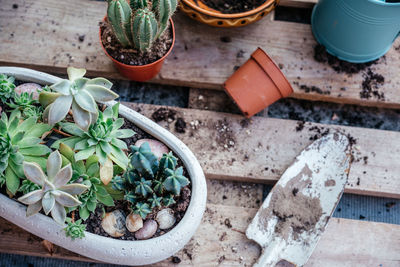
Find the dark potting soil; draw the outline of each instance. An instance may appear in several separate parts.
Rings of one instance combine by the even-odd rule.
[[[324,63],[328,63],[336,72],[341,73],[354,74],[366,69],[372,65],[377,63],[379,59],[370,62],[362,63],[352,63],[338,59],[338,58],[328,53],[323,45],[318,44],[314,48],[314,59],[318,62]]]
[[[156,61],[164,56],[168,52],[171,47],[173,38],[172,39],[172,35],[171,26],[155,41],[151,49],[145,52],[141,52],[131,48],[125,48],[118,42],[109,25],[107,21],[100,23],[100,27],[102,34],[101,40],[105,49],[110,56],[116,60],[122,63],[129,65],[133,65],[137,66],[149,64]]]
[[[374,97],[378,99],[378,100],[382,100],[386,99],[384,93],[379,91],[380,86],[384,84],[384,78],[382,75],[375,73],[369,68],[365,74],[363,75],[364,79],[362,83],[362,90],[360,93],[360,97],[363,98],[368,99],[372,97]]]
[[[240,13],[252,10],[260,6],[267,1],[265,0],[213,0],[196,0],[195,2],[201,1],[209,7],[213,9],[221,12],[225,14],[229,14]]]

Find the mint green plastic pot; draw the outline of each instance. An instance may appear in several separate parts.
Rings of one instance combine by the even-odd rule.
[[[312,29],[314,36],[319,43],[326,47],[327,51],[340,59],[356,63],[361,63],[374,60],[382,56],[389,50],[400,31],[400,2],[396,3],[390,3],[383,0],[320,0],[313,10],[312,17]]]

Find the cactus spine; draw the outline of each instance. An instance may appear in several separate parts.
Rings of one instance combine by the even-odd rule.
[[[108,0],[107,18],[110,24],[112,30],[115,36],[122,46],[127,47],[132,46],[131,37],[131,33],[125,30],[130,28],[132,11],[128,3],[124,0]]]
[[[143,8],[145,9],[140,9],[133,15],[132,20],[132,35],[134,46],[141,51],[144,51],[150,48],[152,44],[156,38],[158,29],[158,24],[153,12],[147,8]]]
[[[153,3],[153,10],[157,16],[159,25],[158,33],[157,37],[158,37],[163,34],[166,29],[168,26],[169,20],[175,11],[177,7],[177,0],[154,0]]]
[[[115,36],[122,46],[127,47],[132,47],[142,52],[146,51],[150,49],[154,41],[164,33],[168,26],[169,20],[177,8],[177,0],[130,0],[129,5],[127,0],[108,0],[108,7],[107,16],[113,32]]]

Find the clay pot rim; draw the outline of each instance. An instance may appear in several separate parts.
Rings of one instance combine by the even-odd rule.
[[[250,16],[255,14],[261,11],[275,2],[277,1],[275,0],[268,0],[264,3],[258,7],[249,11],[239,13],[229,14],[218,13],[218,12],[207,10],[200,7],[194,4],[192,1],[188,0],[182,0],[182,2],[198,12],[210,16],[223,19],[235,19]]]
[[[280,69],[264,50],[259,47],[251,54],[251,57],[257,64],[271,79],[277,88],[280,93],[282,97],[286,97],[292,93],[293,93],[293,89],[290,83],[287,79],[286,77]],[[273,65],[275,69],[267,68],[266,68],[262,62],[262,58],[257,57],[256,52],[262,52],[262,56],[266,56],[265,57],[268,61],[268,63]],[[288,94],[284,93],[286,92],[290,94]]]
[[[140,69],[138,68],[149,67],[155,65],[165,60],[172,50],[175,44],[175,29],[174,24],[172,18],[170,18],[170,24],[172,28],[172,43],[170,47],[170,48],[164,56],[157,60],[151,63],[143,65],[129,65],[121,62],[115,59],[111,56],[109,54],[105,48],[102,42],[102,36],[101,27],[99,27],[99,38],[100,44],[105,54],[116,64],[124,66],[125,68]],[[107,16],[104,16],[103,20],[101,21],[105,22],[107,20]]]

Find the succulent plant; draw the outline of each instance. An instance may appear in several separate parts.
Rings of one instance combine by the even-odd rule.
[[[71,164],[73,172],[71,181],[80,183],[87,186],[88,190],[82,194],[78,196],[79,201],[82,203],[79,207],[79,214],[81,219],[86,220],[90,215],[90,213],[94,212],[96,208],[100,203],[106,206],[114,206],[114,202],[113,199],[104,187],[99,177],[100,168],[98,162],[98,157],[94,155],[90,156],[85,163],[83,160],[75,161],[75,154],[73,150],[65,144],[61,143],[59,150],[62,156],[64,161]],[[76,207],[69,209],[70,212]]]
[[[132,137],[135,133],[130,129],[120,129],[124,123],[124,119],[118,117],[119,104],[115,104],[114,106],[110,106],[105,109],[104,112],[100,112],[96,123],[90,126],[88,131],[84,131],[72,123],[60,123],[63,130],[73,136],[61,139],[54,143],[52,147],[57,148],[61,142],[78,151],[75,155],[75,161],[84,160],[94,154],[98,157],[101,166],[106,166],[107,161],[113,162],[125,170],[129,162],[129,159],[123,150],[127,149],[127,144],[119,139]],[[112,178],[112,173],[110,179]]]
[[[97,101],[103,102],[112,100],[118,97],[117,94],[110,90],[112,83],[106,79],[102,78],[89,79],[83,77],[87,70],[70,67],[67,70],[69,79],[64,79],[50,86],[51,90],[55,92],[42,91],[39,96],[39,101],[45,108],[43,116],[51,126],[59,122],[65,118],[71,108],[74,121],[80,128],[86,131],[88,130],[90,125],[96,122],[98,114]]]
[[[167,207],[175,203],[175,197],[180,194],[181,188],[189,184],[189,180],[183,176],[183,167],[177,168],[177,158],[173,156],[172,152],[163,155],[160,160],[151,152],[149,144],[146,142],[139,147],[131,146],[131,151],[130,164],[126,172],[121,176],[115,176],[112,182],[114,189],[124,191],[124,199],[130,203],[133,212],[140,215],[144,219],[155,208],[159,208],[163,206]]]
[[[107,17],[114,35],[123,47],[132,47],[143,52],[150,49],[155,40],[164,33],[168,26],[169,20],[177,8],[177,0],[155,0],[151,1],[141,0],[131,0],[129,5],[126,0],[108,0]]]
[[[16,87],[14,83],[15,82],[15,78],[11,76],[9,78],[8,76],[4,74],[0,74],[0,100],[4,103],[8,101],[8,99],[12,98],[13,97],[15,93],[14,92],[15,87]]]
[[[21,187],[18,190],[18,191],[24,193],[22,194],[27,194],[33,191],[38,190],[41,188],[40,186],[36,184],[29,180],[23,180],[22,183]]]
[[[22,167],[22,162],[25,161],[38,163],[42,168],[46,168],[46,159],[43,157],[52,151],[45,145],[40,144],[42,141],[41,136],[51,128],[48,124],[37,123],[35,116],[22,121],[20,120],[21,115],[19,111],[15,110],[10,115],[9,119],[5,112],[1,113],[0,126],[0,174],[4,174],[7,188],[11,194],[15,194],[19,188],[20,182],[20,178],[24,177],[24,173]]]
[[[88,189],[85,185],[76,183],[68,184],[72,176],[72,170],[71,163],[62,168],[62,157],[58,151],[54,151],[49,156],[47,160],[47,177],[44,173],[41,167],[37,163],[23,161],[23,167],[24,173],[27,179],[36,184],[40,185],[43,189],[35,190],[17,199],[28,206],[27,211],[27,216],[33,215],[39,212],[43,208],[45,214],[47,215],[51,212],[52,217],[58,224],[63,225],[66,218],[66,212],[65,207],[74,207],[82,204],[75,196],[81,194]]]
[[[30,95],[28,92],[24,92],[19,95],[17,94],[14,95],[13,100],[10,100],[10,103],[7,103],[8,106],[13,109],[17,109],[22,112],[22,116],[25,118],[33,117],[40,118],[43,112],[43,108],[39,106],[35,106],[34,104],[38,104],[39,102],[38,101],[33,99],[32,96],[32,92]]]
[[[82,220],[80,219],[74,222],[69,218],[66,219],[67,223],[67,227],[64,228],[67,237],[71,237],[72,240],[74,240],[77,238],[83,239],[82,238],[86,236],[85,235],[86,225],[84,224],[82,224]]]

